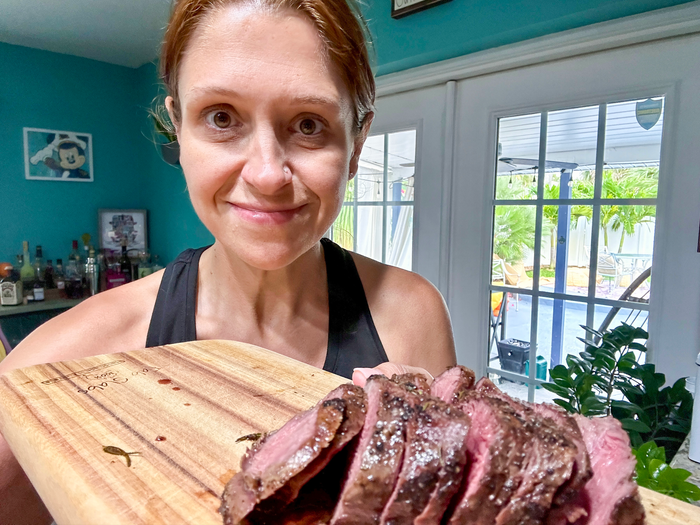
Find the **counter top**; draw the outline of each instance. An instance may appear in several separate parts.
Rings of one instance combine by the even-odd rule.
[[[51,310],[62,309],[68,309],[82,302],[85,299],[56,299],[37,302],[31,302],[25,305],[9,306],[0,306],[0,317],[29,313]]]

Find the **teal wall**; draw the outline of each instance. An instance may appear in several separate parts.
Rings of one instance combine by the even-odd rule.
[[[0,194],[0,261],[14,262],[23,240],[29,241],[33,256],[35,244],[43,245],[45,259],[67,258],[72,240],[87,232],[97,239],[97,208],[147,208],[147,196],[142,184],[147,175],[144,165],[143,138],[138,134],[137,121],[139,114],[134,103],[136,96],[136,70],[80,58],[0,43]],[[93,138],[94,182],[29,181],[25,179],[23,143],[23,127],[44,128],[92,133]]]
[[[157,145],[159,138],[153,134],[151,123],[146,119],[141,122],[143,135],[149,137],[150,141],[145,152],[145,162],[148,167],[149,221],[151,244],[151,253],[159,255],[163,262],[172,261],[184,248],[199,247],[213,242],[213,238],[198,218],[190,202],[183,173],[179,166],[171,166],[163,161]],[[138,68],[138,100],[141,108],[151,108],[156,103],[164,101],[163,92],[159,88],[160,84],[156,66],[150,63]]]
[[[689,0],[455,0],[396,20],[390,17],[392,0],[365,0],[363,9],[375,41],[377,75],[382,75],[483,50],[587,25],[685,3]]]
[[[151,252],[160,255],[163,263],[170,261],[183,249],[208,244],[213,240],[192,210],[181,169],[166,164],[160,156],[146,112],[158,94],[157,70],[153,63],[132,69],[80,58],[0,43],[0,193],[0,260],[13,262],[23,240],[42,245],[46,259],[67,258],[71,241],[86,232],[97,238],[97,208],[146,208],[149,212],[149,239]],[[688,0],[456,0],[395,21],[390,15],[391,0],[366,0],[364,10],[375,40],[377,74],[381,75],[577,27],[684,3]],[[57,129],[92,133],[95,182],[87,183],[24,180],[23,127]]]

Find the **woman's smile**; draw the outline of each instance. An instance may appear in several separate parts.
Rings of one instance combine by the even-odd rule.
[[[302,214],[308,205],[304,204],[302,205],[264,206],[259,204],[237,203],[228,203],[237,217],[244,221],[255,224],[264,226],[283,225],[289,223]]]

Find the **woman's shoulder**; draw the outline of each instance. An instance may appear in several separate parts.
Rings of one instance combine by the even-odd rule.
[[[144,348],[151,315],[162,277],[163,270],[151,275],[128,284],[98,294],[85,300],[69,310],[49,320],[34,331],[15,348],[0,365],[0,373],[12,369],[41,363],[82,358],[89,356]]]
[[[446,367],[455,363],[452,329],[448,311],[443,297],[435,286],[419,274],[381,263],[360,255],[353,253],[352,256],[360,276],[373,320],[390,361],[407,364],[441,372]]]

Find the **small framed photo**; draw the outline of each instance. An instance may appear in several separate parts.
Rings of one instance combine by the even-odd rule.
[[[391,14],[392,18],[397,19],[429,8],[451,1],[449,0],[392,0],[392,7]]]
[[[23,128],[24,138],[25,176],[27,180],[40,180],[82,182],[90,182],[94,181],[93,168],[92,135],[88,133],[31,128]]]
[[[147,251],[148,247],[147,240],[147,210],[136,210],[100,209],[98,212],[99,234],[99,246],[101,249],[121,252],[122,239],[127,238],[127,250]]]

